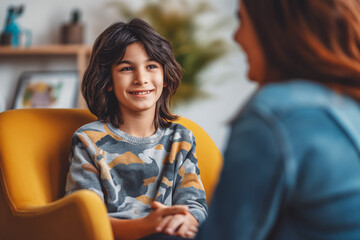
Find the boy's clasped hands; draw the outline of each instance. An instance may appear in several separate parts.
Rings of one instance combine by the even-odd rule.
[[[153,210],[148,216],[144,218],[144,221],[147,221],[148,226],[153,226],[156,233],[164,233],[170,235],[176,235],[187,238],[194,238],[197,232],[199,224],[195,217],[189,212],[188,206],[181,205],[167,206],[156,201],[154,201],[151,206]]]

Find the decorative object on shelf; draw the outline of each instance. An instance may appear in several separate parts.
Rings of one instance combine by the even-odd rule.
[[[74,9],[71,14],[71,18],[70,23],[61,25],[61,43],[64,44],[82,44],[83,42],[84,26],[82,25],[80,21],[81,17],[81,13],[79,9]]]
[[[21,29],[19,25],[16,20],[17,20],[24,11],[24,7],[25,6],[21,5],[17,7],[11,6],[8,8],[7,15],[4,28],[0,36],[0,44],[3,45],[10,45],[13,47],[29,47],[31,44],[32,34],[31,36],[31,31],[26,29]]]
[[[208,65],[225,54],[227,50],[226,42],[219,38],[213,39],[209,36],[204,42],[204,39],[200,40],[196,35],[198,30],[196,23],[196,18],[203,14],[209,13],[214,10],[205,0],[193,2],[186,0],[162,0],[146,1],[145,6],[139,10],[133,10],[127,0],[118,0],[107,3],[111,7],[116,7],[124,21],[133,17],[138,17],[147,21],[163,36],[171,43],[177,60],[183,69],[183,76],[181,85],[173,99],[173,104],[188,102],[196,98],[202,97],[206,97],[208,94],[201,90],[200,86],[199,73],[205,69]],[[215,26],[221,27],[219,22],[213,22],[211,31],[216,31]]]
[[[14,109],[23,108],[76,108],[78,85],[78,75],[77,71],[40,71],[38,72],[26,72],[21,75],[14,100],[13,107]]]

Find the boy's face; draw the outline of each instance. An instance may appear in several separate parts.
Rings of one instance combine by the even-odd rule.
[[[141,43],[134,43],[129,45],[128,45],[124,56],[120,63],[111,67],[113,84],[108,90],[113,91],[119,103],[120,109],[122,115],[138,113],[142,112],[146,113],[155,114],[156,104],[162,93],[164,85],[163,76],[163,68],[161,64],[150,58]]]

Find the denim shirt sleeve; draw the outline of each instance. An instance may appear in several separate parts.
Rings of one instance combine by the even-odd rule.
[[[276,126],[276,118],[270,114],[264,114],[260,111],[251,110],[241,115],[233,124],[224,159],[224,165],[216,191],[210,206],[208,219],[201,227],[197,239],[237,239],[248,240],[263,239],[268,235],[271,228],[274,224],[286,191],[286,179],[284,158],[282,152],[281,136]]]

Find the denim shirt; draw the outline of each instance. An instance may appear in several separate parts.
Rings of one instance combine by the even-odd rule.
[[[225,239],[256,240],[265,239],[288,240],[307,240],[311,239],[326,240],[360,240],[360,104],[353,99],[337,93],[325,87],[310,81],[294,80],[289,82],[265,85],[255,94],[232,124],[231,132],[224,158],[224,167],[214,196],[210,204],[208,220],[201,226],[197,239],[216,240]]]

